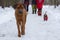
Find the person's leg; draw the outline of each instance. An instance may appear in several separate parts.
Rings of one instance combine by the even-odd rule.
[[[28,5],[25,4],[24,7],[28,13]]]
[[[35,6],[35,15],[36,13],[36,4]]]
[[[34,13],[34,8],[33,10],[33,15]]]
[[[36,13],[36,7],[35,9],[35,15]]]
[[[41,16],[42,14],[42,9],[40,9],[42,8],[38,9],[38,16]]]
[[[34,14],[34,5],[32,3],[32,14]]]
[[[28,6],[30,5],[27,5],[27,13],[28,11]]]

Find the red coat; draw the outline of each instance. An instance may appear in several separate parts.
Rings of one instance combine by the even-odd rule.
[[[43,7],[44,0],[36,0],[37,8],[39,9]]]

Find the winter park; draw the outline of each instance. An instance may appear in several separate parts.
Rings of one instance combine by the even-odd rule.
[[[2,1],[4,0],[0,0],[0,40],[60,40],[60,0],[52,0],[54,1],[50,0],[44,0],[44,2],[41,1],[43,0],[39,0],[42,2],[39,4],[38,5],[38,0],[36,0],[36,5],[34,1],[32,3],[32,0],[29,0],[29,3],[27,2],[28,0],[27,1],[25,0],[26,2],[27,3],[23,5],[20,3],[25,3],[24,0],[14,0],[10,1],[12,0],[7,1],[9,0],[5,1],[6,0]],[[20,29],[19,27],[20,25]],[[15,4],[17,5],[14,5]]]

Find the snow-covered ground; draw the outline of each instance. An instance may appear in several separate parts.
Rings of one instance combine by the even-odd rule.
[[[37,14],[32,14],[31,7],[31,6],[30,4],[28,13],[27,18],[26,28],[25,31],[26,31],[25,35],[24,35],[20,38],[16,35],[18,34],[17,31],[17,27],[15,18],[14,13],[15,12],[13,8],[11,7],[7,8],[9,7],[5,7],[3,10],[0,6],[0,40],[60,40],[60,6],[59,6],[56,8],[53,7],[55,6],[45,5],[43,7],[42,16],[38,16]],[[48,21],[44,21],[43,18],[43,16],[46,11],[48,12],[46,13],[48,16]]]

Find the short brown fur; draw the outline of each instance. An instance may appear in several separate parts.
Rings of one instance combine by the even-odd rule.
[[[26,22],[27,12],[24,7],[23,4],[19,3],[17,3],[17,5],[15,9],[15,14],[16,20],[18,31],[18,37],[22,37],[20,36],[25,34],[25,26]],[[19,9],[23,9],[23,13],[21,14],[19,14]]]

